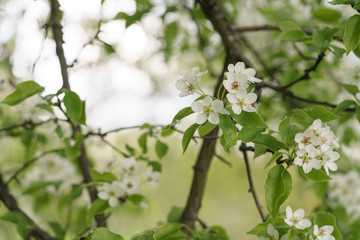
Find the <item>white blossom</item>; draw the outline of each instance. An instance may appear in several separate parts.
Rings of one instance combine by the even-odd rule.
[[[245,68],[245,64],[242,62],[237,62],[235,65],[231,64],[228,65],[228,71],[226,74],[226,75],[229,80],[236,79],[237,76],[243,74],[247,76],[247,80],[253,83],[257,82],[261,82],[261,80],[255,77],[256,72],[254,69],[250,68]]]
[[[118,171],[118,173],[122,174],[133,175],[140,173],[143,165],[143,163],[141,162],[136,161],[135,157],[131,156],[131,157],[125,159],[120,162],[120,167],[121,167]]]
[[[200,83],[200,77],[207,73],[207,71],[205,72],[199,72],[199,67],[195,67],[190,71],[186,71],[182,70],[181,72],[182,78],[176,81],[176,88],[181,91],[180,96],[179,94],[180,97],[184,97],[194,93],[198,88]]]
[[[332,231],[333,233],[334,227],[330,225],[325,225],[320,228],[316,225],[314,227],[314,234],[317,238],[317,240],[335,240],[335,238],[331,235]]]
[[[258,96],[254,93],[251,93],[247,94],[245,89],[241,89],[240,91],[235,94],[233,93],[229,93],[227,94],[227,98],[232,105],[232,109],[235,114],[239,114],[243,111],[242,110],[249,112],[253,112],[257,110],[256,109],[250,105],[252,104],[256,101],[257,97]]]
[[[146,171],[143,175],[144,180],[149,186],[153,187],[157,187],[159,186],[158,181],[161,175],[161,173],[157,171],[153,171],[153,169],[150,165],[146,170]]]
[[[139,204],[139,206],[142,211],[146,211],[148,207],[148,204],[143,201],[142,200]]]
[[[337,170],[337,166],[335,162],[334,161],[338,160],[340,156],[338,152],[335,152],[331,150],[330,150],[326,152],[325,151],[323,161],[322,165],[323,165],[325,170],[328,176],[329,174],[329,169],[333,171],[335,171]]]
[[[132,195],[134,194],[140,189],[141,185],[137,176],[129,176],[125,175],[122,182],[119,183],[119,184],[122,188],[128,195]]]
[[[300,208],[301,209],[297,209],[294,213],[289,205],[286,208],[286,219],[284,219],[285,223],[286,223],[290,226],[293,226],[298,229],[302,229],[302,230],[311,226],[311,224],[310,220],[306,219],[304,219],[304,210]]]
[[[241,90],[246,90],[246,89],[248,86],[247,79],[247,75],[243,74],[235,74],[237,75],[232,74],[228,74],[227,79],[223,81],[223,84],[226,90],[230,93],[236,93]]]
[[[309,173],[312,169],[312,168],[316,168],[318,164],[317,165],[317,161],[315,158],[311,158],[308,153],[305,149],[298,149],[296,153],[297,157],[295,158],[294,163],[297,165],[302,166],[303,169],[305,173]]]
[[[194,101],[191,106],[191,107],[193,111],[198,113],[196,120],[197,125],[198,124],[202,124],[207,121],[208,119],[210,123],[214,124],[218,124],[220,120],[219,119],[219,113],[222,114],[228,114],[228,112],[224,107],[224,106],[223,102],[217,99],[213,101],[211,97],[207,96],[202,100],[198,101]]]
[[[115,207],[118,204],[119,198],[120,197],[124,195],[124,191],[118,181],[114,181],[110,184],[108,183],[104,183],[104,184],[101,191],[98,192],[98,197],[103,200],[108,200],[108,202],[111,207]]]
[[[119,166],[119,160],[115,157],[108,159],[101,159],[103,165],[101,169],[100,168],[100,172],[111,171],[116,167]]]

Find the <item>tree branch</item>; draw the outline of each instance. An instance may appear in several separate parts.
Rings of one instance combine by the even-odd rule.
[[[65,57],[62,44],[63,44],[62,27],[60,21],[60,8],[58,0],[51,0],[51,13],[50,18],[55,40],[56,46],[56,51],[60,64],[62,76],[63,84],[62,88],[64,89],[71,90],[68,78],[68,66]],[[80,152],[79,163],[82,173],[83,177],[83,181],[85,184],[90,183],[93,181],[90,174],[90,162],[87,156],[86,149],[83,141],[80,146]],[[90,197],[91,203],[98,199],[98,192],[96,187],[87,185],[87,189]],[[98,227],[106,227],[106,218],[104,214],[99,214],[94,216]],[[81,132],[80,126],[74,126],[72,123],[72,128],[74,135]]]
[[[256,206],[261,217],[263,222],[266,222],[266,217],[263,212],[262,209],[262,207],[258,199],[253,182],[250,168],[249,161],[247,153],[247,147],[245,143],[242,143],[240,147],[240,149],[243,153],[244,160],[245,162],[247,175],[249,183],[250,189],[249,187],[249,192],[251,192],[253,196]]]
[[[15,198],[13,196],[9,191],[8,186],[3,180],[1,172],[0,173],[0,199],[8,209],[8,210],[22,214],[34,227],[29,232],[29,233],[27,237],[33,236],[39,238],[37,239],[46,240],[56,240],[56,238],[51,237],[49,234],[42,229],[24,212],[20,209]]]

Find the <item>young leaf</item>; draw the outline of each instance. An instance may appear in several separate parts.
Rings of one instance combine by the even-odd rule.
[[[332,178],[328,176],[325,172],[321,170],[313,169],[308,173],[307,174],[303,171],[302,167],[300,170],[302,175],[308,179],[315,181],[322,182],[331,180]]]
[[[306,111],[313,120],[319,119],[323,122],[328,122],[332,120],[338,119],[339,117],[333,113],[325,109],[324,107],[320,106],[314,106],[310,111]]]
[[[230,113],[237,123],[244,127],[255,128],[268,128],[268,127],[260,115],[259,115],[255,112],[249,112],[243,111],[239,114],[235,114],[234,112],[230,110]]]
[[[15,105],[32,96],[43,91],[45,89],[36,83],[37,82],[31,81],[27,81],[21,83],[16,86],[16,90],[5,98],[2,102],[3,103],[11,106]]]
[[[319,20],[328,24],[336,24],[339,20],[341,18],[341,14],[339,11],[332,9],[322,7],[324,8],[319,8],[313,11],[313,17]]]
[[[356,117],[359,122],[360,122],[360,106],[357,106],[356,109]]]
[[[159,158],[159,159],[163,158],[166,154],[168,150],[168,145],[163,142],[159,140],[157,140],[155,147],[156,154]]]
[[[101,227],[96,229],[95,230],[92,234],[91,237],[92,240],[123,240],[125,239],[121,236],[117,234],[110,232],[107,228]]]
[[[20,212],[10,211],[1,216],[0,219],[11,222],[15,224],[16,224],[17,230],[17,231],[22,238],[25,239],[28,234],[35,226],[29,222],[27,218],[21,213]]]
[[[196,130],[199,126],[199,124],[194,124],[192,125],[184,132],[182,140],[183,153],[185,153],[186,149],[187,149],[190,142]]]
[[[65,95],[63,100],[66,110],[67,114],[71,121],[75,126],[79,123],[81,116],[82,118],[83,112],[82,114],[83,106],[82,102],[80,98],[75,92],[70,91],[66,90],[68,91],[65,91]]]
[[[108,201],[103,200],[99,199],[97,199],[92,203],[90,208],[89,209],[86,213],[87,220],[88,219],[90,219],[96,215],[104,212],[109,206]]]
[[[181,109],[175,116],[172,121],[173,124],[176,121],[178,121],[193,113],[193,109],[192,111],[191,107],[188,107]]]
[[[359,32],[360,26],[360,15],[356,14],[355,14],[346,21],[345,27],[344,38],[344,42],[346,49],[346,53],[348,54],[358,46],[360,41],[360,30]]]
[[[290,30],[292,31],[285,32],[285,33],[281,35],[280,40],[281,44],[287,42],[301,42],[309,40],[311,40],[311,37],[307,35],[307,34],[300,30]]]
[[[336,114],[343,111],[351,106],[356,106],[356,102],[355,102],[351,100],[345,100],[343,101],[339,104],[338,105],[334,110],[335,115]]]
[[[351,94],[355,96],[359,91],[358,87],[355,85],[340,83],[343,88]]]
[[[138,141],[139,146],[142,148],[142,152],[145,154],[147,151],[147,140],[148,132],[143,133],[139,138]]]
[[[267,227],[268,223],[261,223],[257,225],[252,229],[248,232],[246,233],[249,234],[250,234],[258,236],[267,236]]]
[[[220,139],[220,143],[222,146],[224,150],[228,155],[230,154],[230,150],[231,146],[226,142],[224,135],[221,135]]]
[[[274,152],[281,148],[285,148],[284,144],[281,142],[277,140],[273,136],[266,134],[261,134],[256,137],[256,139],[252,142],[264,145],[269,149]]]
[[[219,126],[221,129],[226,142],[227,142],[229,146],[233,146],[236,144],[237,140],[237,131],[236,127],[234,123],[227,115],[222,114],[218,117],[220,118]]]
[[[183,208],[181,207],[173,206],[167,216],[167,222],[170,223],[174,223],[179,222],[181,216],[183,212]]]
[[[282,165],[277,165],[270,170],[268,174],[265,185],[265,198],[267,207],[270,214],[273,220],[277,218],[279,211],[280,206],[285,202],[291,191],[292,187],[292,182],[291,175],[287,171]]]
[[[116,180],[116,178],[113,173],[108,172],[100,173],[92,169],[90,169],[90,174],[93,180],[99,182],[106,182],[110,183]]]
[[[185,237],[185,233],[181,231],[182,224],[178,223],[172,223],[170,224],[166,224],[161,227],[155,232],[154,237],[157,240],[179,239],[183,239]]]
[[[242,141],[248,143],[246,142],[251,142],[256,139],[256,138],[261,132],[265,131],[265,128],[255,128],[243,127],[240,131],[238,135],[238,139]]]
[[[286,117],[280,122],[279,126],[279,130],[282,140],[286,146],[293,141],[295,136],[298,131],[296,127],[291,125],[290,126],[290,121],[288,117]]]
[[[62,240],[65,238],[66,232],[58,222],[57,222],[52,221],[48,223],[51,228],[55,234],[56,237]]]
[[[198,132],[200,136],[204,136],[211,132],[211,131],[217,126],[213,124],[208,121],[206,123],[202,125],[198,128]]]

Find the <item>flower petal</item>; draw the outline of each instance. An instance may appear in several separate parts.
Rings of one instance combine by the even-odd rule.
[[[203,102],[202,104],[200,101],[194,101],[191,106],[191,109],[195,112],[202,112],[204,108]]]
[[[212,112],[209,114],[209,119],[208,117],[209,122],[216,125],[218,124],[220,120],[219,119],[218,113]]]
[[[203,124],[205,121],[206,123],[207,117],[204,113],[200,113],[197,115],[196,122],[198,124]]]

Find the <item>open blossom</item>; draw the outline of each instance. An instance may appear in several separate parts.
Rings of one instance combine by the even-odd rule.
[[[108,200],[108,202],[111,207],[115,207],[118,203],[119,199],[119,197],[123,196],[124,192],[124,191],[120,185],[120,182],[116,181],[114,181],[110,184],[108,183],[104,183],[102,190],[98,192],[98,197],[103,200]]]
[[[314,227],[314,232],[313,232],[316,237],[317,237],[316,240],[335,240],[335,238],[331,235],[332,231],[333,233],[334,227],[330,225],[325,225],[320,228],[316,225]]]
[[[143,163],[141,162],[136,161],[135,157],[132,156],[132,157],[127,158],[121,161],[120,164],[121,170],[120,168],[118,172],[121,174],[134,175],[140,173],[143,165]]]
[[[218,100],[217,99],[213,101],[211,97],[207,96],[202,100],[198,101],[194,101],[191,106],[191,107],[193,111],[198,113],[196,120],[197,125],[198,124],[202,124],[207,121],[208,119],[210,123],[214,124],[218,124],[220,120],[219,119],[219,113],[222,114],[228,114],[228,112],[224,107],[224,105],[222,101]]]
[[[101,159],[103,165],[101,169],[100,168],[100,172],[109,171],[113,170],[113,169],[119,165],[119,160],[115,157],[114,157],[110,159]]]
[[[304,218],[304,210],[300,208],[301,209],[297,209],[294,213],[289,205],[286,208],[286,219],[284,219],[285,223],[286,223],[290,226],[293,226],[298,229],[304,229],[311,226],[311,224],[310,220],[306,219],[302,219]]]
[[[157,187],[159,186],[158,181],[161,175],[161,173],[157,171],[153,171],[153,169],[150,165],[146,170],[146,171],[143,175],[143,177],[145,181],[148,185],[153,187]]]
[[[254,69],[250,68],[245,68],[245,64],[242,62],[237,62],[235,65],[231,64],[228,65],[228,71],[226,74],[227,78],[230,80],[236,79],[239,75],[243,74],[247,76],[247,80],[253,83],[257,82],[261,82],[261,80],[255,77],[256,72]]]
[[[302,166],[305,173],[309,173],[312,168],[319,169],[323,166],[328,176],[329,174],[329,169],[333,171],[337,170],[337,166],[334,161],[338,160],[340,156],[339,153],[335,152],[334,149],[338,149],[339,145],[333,132],[328,126],[322,127],[323,123],[320,119],[316,119],[311,126],[306,129],[304,133],[297,133],[295,136],[295,141],[298,145],[297,146],[296,157],[294,161],[296,165]]]
[[[134,194],[140,189],[141,185],[137,176],[129,176],[125,175],[122,182],[119,183],[119,184],[122,188],[128,195],[132,195]]]
[[[199,67],[195,67],[190,71],[186,71],[182,70],[181,72],[182,78],[176,81],[176,88],[181,91],[180,95],[178,96],[182,97],[187,96],[194,93],[195,91],[198,87],[200,83],[200,77],[207,73],[207,71],[205,72],[199,72]]]
[[[230,93],[236,93],[241,90],[246,90],[247,86],[248,88],[247,79],[247,75],[243,74],[238,74],[236,75],[232,74],[228,74],[228,75],[227,79],[223,81],[223,84],[226,90]]]
[[[276,230],[272,224],[268,224],[267,227],[267,231],[268,237],[266,237],[260,236],[260,240],[279,240],[279,234],[277,230]]]
[[[249,112],[253,112],[257,110],[253,107],[250,105],[252,104],[256,101],[257,97],[258,96],[254,93],[251,93],[247,94],[245,89],[241,89],[238,93],[234,94],[235,93],[229,93],[228,92],[227,97],[229,101],[232,105],[232,109],[234,113],[239,114],[240,114],[242,110]]]

